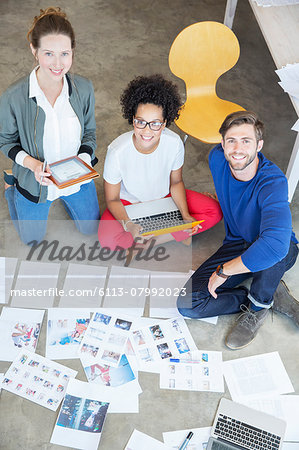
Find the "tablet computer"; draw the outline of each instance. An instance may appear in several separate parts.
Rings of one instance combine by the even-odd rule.
[[[99,175],[94,169],[82,160],[77,156],[74,156],[49,164],[52,173],[49,178],[56,186],[61,189],[80,182],[98,177]]]

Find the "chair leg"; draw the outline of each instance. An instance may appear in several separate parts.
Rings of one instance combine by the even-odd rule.
[[[184,147],[185,145],[185,144],[189,136],[186,134],[185,135],[183,141]]]

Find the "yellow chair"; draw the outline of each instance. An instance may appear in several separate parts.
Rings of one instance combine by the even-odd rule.
[[[176,124],[182,131],[206,143],[220,143],[221,137],[218,131],[223,121],[227,115],[235,111],[245,109],[239,105],[219,98],[216,92],[216,84],[219,77],[233,67],[239,58],[240,50],[238,41],[234,33],[222,23],[207,21],[193,24],[181,31],[172,44],[169,55],[169,66],[174,75],[184,80],[186,87],[187,100]]]

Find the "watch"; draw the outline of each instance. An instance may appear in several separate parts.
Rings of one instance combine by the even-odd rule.
[[[221,277],[225,279],[228,279],[232,276],[224,274],[223,271],[223,264],[221,264],[219,265],[218,266],[216,270],[216,274]]]

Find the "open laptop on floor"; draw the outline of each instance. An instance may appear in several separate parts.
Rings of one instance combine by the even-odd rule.
[[[283,420],[224,398],[221,398],[212,429],[211,436],[208,442],[207,450],[227,450],[240,449],[277,450],[282,448],[282,443],[286,428],[286,424]]]
[[[133,222],[141,225],[143,229],[141,235],[145,236],[150,234],[159,235],[187,229],[203,222],[204,220],[197,221],[190,223],[185,223],[179,210],[171,197],[164,198],[151,201],[143,202],[125,206],[126,211],[129,217]]]

